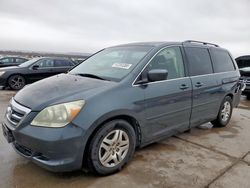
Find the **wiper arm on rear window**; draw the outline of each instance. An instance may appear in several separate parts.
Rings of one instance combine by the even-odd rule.
[[[99,76],[93,74],[83,73],[79,73],[77,74],[73,74],[76,75],[84,77],[88,77],[97,79],[110,81],[110,80],[103,78]]]

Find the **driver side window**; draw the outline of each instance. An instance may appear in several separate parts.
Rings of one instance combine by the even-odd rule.
[[[167,77],[168,81],[170,79],[180,78],[185,76],[184,69],[183,61],[181,51],[179,47],[168,47],[159,52],[151,61],[148,65],[147,68],[148,71],[155,69],[163,69],[168,71],[168,75]]]

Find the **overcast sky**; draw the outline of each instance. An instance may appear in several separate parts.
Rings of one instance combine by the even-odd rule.
[[[5,50],[19,50],[55,52],[94,52],[108,46],[124,43],[143,41],[182,41],[188,39],[193,39],[217,43],[221,46],[228,49],[236,56],[250,54],[250,0],[218,0],[214,1],[208,0],[0,0],[0,49]]]

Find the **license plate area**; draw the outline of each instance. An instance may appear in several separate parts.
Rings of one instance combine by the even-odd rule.
[[[3,134],[6,139],[8,143],[11,143],[15,141],[13,140],[15,140],[13,135],[11,131],[3,124],[2,125]]]

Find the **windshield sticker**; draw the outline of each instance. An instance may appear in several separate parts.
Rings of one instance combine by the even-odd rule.
[[[121,63],[115,63],[111,66],[115,68],[129,69],[132,65],[133,64]]]

